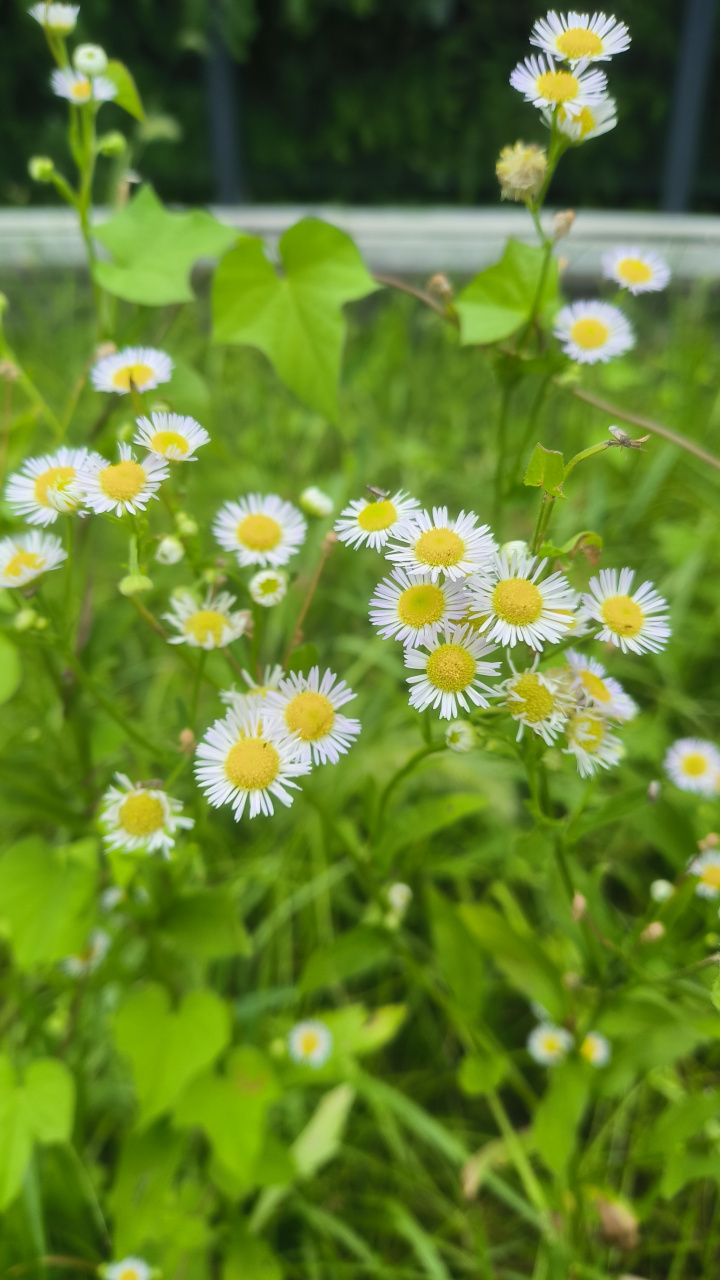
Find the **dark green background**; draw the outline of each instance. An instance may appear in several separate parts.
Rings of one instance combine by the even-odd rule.
[[[500,146],[519,137],[541,140],[544,133],[537,114],[507,83],[512,67],[530,50],[527,40],[533,20],[547,9],[530,0],[220,0],[225,36],[237,59],[244,169],[250,198],[258,202],[325,200],[355,203],[485,203],[497,200],[493,164]],[[183,130],[181,143],[159,143],[144,151],[139,168],[167,201],[207,201],[214,193],[208,134],[203,48],[208,27],[208,0],[83,0],[78,37],[96,40],[131,66],[148,107],[174,115]],[[624,0],[614,11],[629,24],[633,38],[631,51],[606,66],[621,111],[619,128],[570,157],[553,191],[553,201],[602,207],[657,208],[683,7],[682,0]],[[0,201],[6,204],[48,201],[48,188],[30,189],[25,160],[30,152],[64,156],[64,107],[48,90],[49,67],[40,30],[24,12],[30,0],[5,0],[3,72],[0,84]],[[718,59],[715,48],[693,208],[713,212],[720,203],[720,164],[716,142]],[[127,123],[115,107],[103,108],[105,127]]]

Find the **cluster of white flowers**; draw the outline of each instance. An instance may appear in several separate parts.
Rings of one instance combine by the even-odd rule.
[[[518,725],[518,740],[526,727],[551,745],[563,731],[568,753],[574,756],[583,777],[618,763],[622,748],[611,727],[635,716],[635,703],[595,658],[569,650],[561,664],[539,670],[544,646],[567,642],[591,631],[596,638],[637,654],[662,650],[670,635],[666,603],[647,581],[633,592],[633,570],[600,570],[580,597],[562,572],[551,572],[547,561],[533,556],[524,543],[499,548],[490,530],[472,511],[451,519],[445,507],[422,512],[417,501],[402,492],[373,499],[352,501],[335,525],[339,539],[355,549],[365,545],[381,552],[396,566],[378,586],[370,602],[370,618],[380,635],[402,643],[410,690],[410,704],[419,711],[432,707],[445,719],[455,722],[460,708],[468,714],[498,698]],[[457,752],[473,748],[473,729],[468,722],[458,722],[448,730],[447,745]],[[535,654],[531,667],[516,671],[511,652],[521,643]],[[501,661],[487,659],[502,647],[512,674],[501,679]]]
[[[548,1021],[544,1020],[531,1031],[527,1041],[528,1052],[535,1061],[544,1066],[553,1066],[563,1061],[575,1046],[573,1035],[564,1027],[554,1025]],[[577,1047],[581,1057],[592,1066],[598,1068],[604,1067],[609,1062],[612,1052],[610,1043],[606,1037],[596,1030],[590,1030],[583,1038]]]

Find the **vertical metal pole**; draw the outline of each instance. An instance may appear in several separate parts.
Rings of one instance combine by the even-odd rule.
[[[702,116],[714,47],[713,40],[717,10],[717,0],[687,0],[672,105],[662,186],[661,207],[668,212],[684,212],[690,207],[695,174],[697,156],[702,128]]]
[[[206,59],[206,86],[212,159],[216,201],[220,204],[236,204],[245,201],[245,189],[238,123],[239,109],[237,79],[237,69],[222,39],[220,16],[220,0],[211,0],[208,55]]]

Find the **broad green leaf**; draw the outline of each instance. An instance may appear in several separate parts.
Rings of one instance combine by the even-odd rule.
[[[332,1034],[334,1047],[341,1054],[358,1055],[373,1052],[388,1042],[396,1035],[406,1016],[406,1006],[400,1004],[383,1006],[369,1013],[363,1004],[351,1004],[322,1015],[322,1019]]]
[[[292,1151],[300,1178],[309,1178],[333,1158],[339,1151],[347,1119],[355,1098],[355,1091],[349,1084],[342,1084],[325,1094],[310,1120],[293,1144]]]
[[[140,1133],[131,1133],[123,1141],[114,1182],[108,1198],[109,1205],[113,1218],[115,1245],[119,1256],[140,1252],[147,1242],[162,1239],[164,1209],[169,1200],[185,1143],[182,1135],[173,1132],[165,1122],[160,1122]]]
[[[151,186],[145,185],[131,202],[110,220],[93,229],[93,235],[113,254],[113,262],[95,262],[94,278],[107,291],[127,301],[150,306],[156,306],[194,300],[189,278],[192,268],[199,259],[220,256],[237,238],[238,232],[221,224],[205,211],[199,210],[183,213],[170,212],[162,205]]]
[[[169,995],[162,986],[151,984],[129,994],[120,1005],[115,1016],[114,1031],[118,1050],[130,1059],[140,1108],[139,1124],[143,1127],[174,1104],[191,1080],[208,1068],[230,1039],[229,1008],[210,990],[197,990],[188,994],[177,1012],[171,1012]]]
[[[591,1086],[593,1068],[581,1061],[571,1059],[553,1068],[549,1075],[548,1087],[534,1114],[533,1131],[535,1148],[549,1170],[556,1175],[561,1175],[567,1164],[574,1149],[577,1129],[582,1119]]]
[[[502,1081],[506,1073],[506,1065],[501,1055],[489,1056],[481,1056],[476,1053],[465,1057],[462,1061],[458,1074],[458,1081],[463,1092],[471,1096],[480,1096],[495,1090]]]
[[[159,924],[160,933],[179,950],[201,958],[208,958],[250,953],[250,943],[244,927],[239,919],[236,905],[229,894],[224,889],[203,889],[182,895],[173,902]]]
[[[524,477],[525,486],[541,487],[548,494],[558,497],[563,497],[561,490],[564,474],[564,463],[563,456],[560,452],[546,449],[542,444],[538,443],[533,452]]]
[[[539,1002],[556,1020],[561,1020],[565,1010],[565,996],[559,975],[546,954],[535,939],[517,935],[498,912],[484,904],[462,904],[459,908],[460,916],[483,950],[490,955],[498,967],[515,987],[528,997]]]
[[[704,1154],[696,1154],[683,1150],[673,1152],[673,1157],[667,1160],[661,1181],[659,1191],[661,1196],[669,1199],[674,1197],[684,1186],[693,1181],[707,1178],[720,1182],[720,1155],[717,1151]]]
[[[537,302],[537,312],[542,313],[557,297],[558,278],[557,261],[552,257],[540,292],[544,254],[542,249],[510,239],[500,262],[482,271],[459,295],[456,304],[461,323],[461,340],[463,344],[486,344],[498,342],[508,337],[528,321]]]
[[[668,1106],[659,1117],[654,1120],[652,1125],[646,1129],[639,1140],[637,1153],[640,1158],[665,1156],[670,1157],[678,1146],[702,1131],[706,1123],[720,1112],[720,1091],[713,1090],[708,1093],[689,1094]]]
[[[74,1109],[74,1082],[66,1067],[61,1062],[50,1059],[37,1059],[28,1066],[23,1082],[18,1081],[9,1058],[3,1055],[0,1059],[0,1212],[4,1211],[17,1195],[22,1185],[32,1153],[34,1141],[45,1143],[68,1141],[72,1128]]]
[[[439,893],[430,888],[428,896],[433,943],[438,968],[448,988],[462,1010],[473,1020],[477,1019],[482,1007],[484,988],[483,957],[478,944],[461,919],[455,906]]]
[[[382,837],[380,855],[387,860],[404,848],[480,811],[487,806],[487,798],[476,793],[456,793],[419,802],[398,812],[388,823]]]
[[[299,983],[299,992],[305,994],[364,973],[373,968],[388,961],[392,956],[394,951],[392,942],[388,934],[365,926],[360,926],[342,934],[332,943],[313,952],[307,962]]]
[[[238,1231],[232,1238],[223,1263],[221,1273],[222,1280],[282,1280],[283,1272],[278,1260],[265,1240],[249,1233]]]
[[[32,1136],[21,1100],[21,1091],[17,1085],[13,1069],[9,1059],[3,1055],[0,1059],[0,1162],[0,1212],[5,1210],[20,1190],[26,1168],[32,1152]]]
[[[24,1081],[25,1103],[29,1125],[35,1139],[42,1143],[67,1142],[71,1137],[75,1103],[75,1090],[73,1078],[62,1062],[52,1059],[37,1059],[28,1066]]]
[[[220,262],[213,284],[213,337],[216,342],[250,344],[267,355],[282,380],[300,399],[335,422],[338,417],[337,389],[345,334],[343,304],[363,297],[377,289],[350,237],[336,228],[316,219],[306,218],[289,229],[279,241],[282,275],[266,258],[261,240],[245,236]]]
[[[20,970],[31,970],[42,964],[51,963],[80,950],[86,939],[91,922],[96,876],[96,845],[92,840],[58,849],[50,848],[39,837],[29,837],[9,849],[0,859],[0,924],[9,937],[15,959]]]
[[[128,68],[121,62],[117,60],[110,60],[103,74],[116,86],[118,93],[112,101],[137,120],[142,122],[145,118],[145,112],[134,80]]]
[[[10,699],[19,686],[21,675],[20,661],[17,649],[6,636],[0,634],[0,704],[4,703]]]
[[[224,1076],[205,1074],[189,1085],[174,1107],[174,1121],[179,1126],[201,1126],[211,1141],[218,1160],[233,1174],[245,1179],[252,1185],[252,1172],[262,1149],[267,1108],[280,1092],[270,1063],[260,1050],[250,1046],[244,1046],[233,1051]]]

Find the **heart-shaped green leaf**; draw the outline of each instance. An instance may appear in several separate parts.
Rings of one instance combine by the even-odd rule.
[[[500,262],[479,273],[458,297],[456,304],[461,324],[461,339],[464,344],[491,344],[507,338],[529,320],[532,313],[541,314],[557,299],[558,279],[557,261],[552,257],[544,271],[545,259],[544,250],[510,239]]]
[[[232,1173],[251,1182],[252,1170],[261,1152],[267,1107],[278,1094],[278,1087],[271,1065],[261,1052],[251,1046],[242,1046],[231,1055],[225,1075],[204,1075],[189,1086],[175,1108],[175,1122],[180,1125],[200,1125],[208,1134],[218,1160]]]
[[[23,1083],[18,1082],[10,1060],[4,1054],[0,1059],[0,1201],[0,1212],[5,1210],[20,1190],[35,1141],[45,1143],[68,1141],[72,1130],[75,1092],[73,1079],[63,1063],[50,1059],[36,1059],[28,1068]]]
[[[81,949],[92,922],[92,905],[95,886],[97,850],[93,839],[60,849],[51,848],[37,837],[28,837],[10,848],[0,859],[0,921],[9,935],[16,963],[21,970],[31,970],[41,964],[53,962]]]

